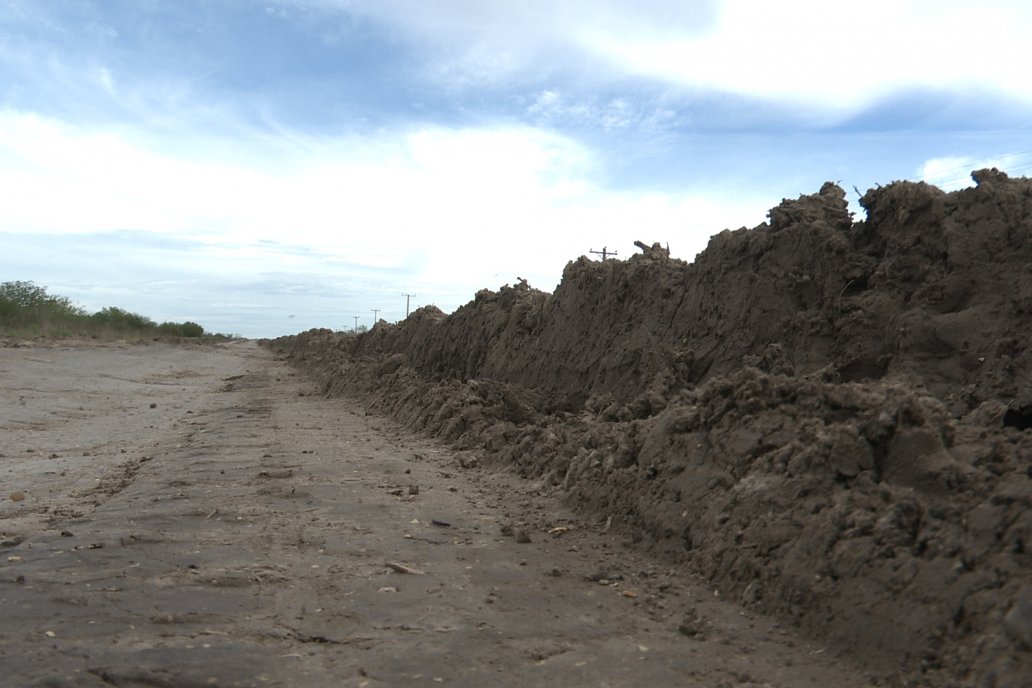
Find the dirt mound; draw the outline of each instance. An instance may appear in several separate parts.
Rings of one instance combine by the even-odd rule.
[[[833,184],[772,209],[768,225],[719,233],[691,265],[655,246],[625,261],[572,261],[551,296],[524,284],[481,293],[452,315],[424,308],[397,325],[380,324],[361,337],[314,331],[272,342],[322,379],[329,393],[361,394],[371,406],[529,476],[540,477],[637,539],[685,562],[728,595],[846,645],[896,663],[909,678],[935,685],[1025,685],[1032,669],[1032,434],[1032,364],[1026,347],[1032,327],[1032,182],[989,170],[974,173],[977,187],[947,194],[929,185],[900,182],[871,190],[862,199],[868,220],[853,223],[842,190]]]

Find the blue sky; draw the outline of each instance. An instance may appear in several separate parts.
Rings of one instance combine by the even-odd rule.
[[[213,330],[261,336],[372,323],[372,308],[389,321],[404,317],[405,292],[450,312],[484,287],[495,288],[523,277],[547,292],[554,288],[567,261],[604,246],[629,256],[635,240],[668,242],[674,255],[689,260],[721,229],[757,225],[780,199],[814,192],[828,179],[862,190],[899,179],[923,179],[952,189],[968,184],[970,169],[995,165],[1017,176],[1032,171],[1032,79],[1026,68],[1032,6],[1022,0],[973,3],[950,0],[870,0],[862,5],[801,0],[487,2],[466,0],[0,0],[0,280],[33,280],[93,311],[113,304],[159,319],[194,320]]]

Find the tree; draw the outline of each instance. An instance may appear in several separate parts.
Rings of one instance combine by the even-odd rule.
[[[78,314],[82,314],[81,310],[73,305],[70,300],[64,297],[53,296],[47,293],[46,288],[39,286],[30,281],[11,281],[0,284],[0,298],[20,308],[26,309],[46,307],[58,310],[65,310]]]
[[[0,284],[0,324],[17,326],[33,323],[37,324],[56,321],[65,321],[85,316],[85,311],[75,306],[68,298],[53,296],[47,293],[46,289],[30,281],[8,281]]]

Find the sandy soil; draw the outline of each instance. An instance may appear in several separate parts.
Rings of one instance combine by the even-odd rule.
[[[870,686],[890,668],[870,666],[730,603],[682,571],[647,555],[600,522],[580,520],[562,506],[558,489],[488,469],[340,398],[328,399],[271,353],[246,342],[218,347],[102,346],[0,348],[0,497],[0,676],[11,686],[253,686],[543,685]]]

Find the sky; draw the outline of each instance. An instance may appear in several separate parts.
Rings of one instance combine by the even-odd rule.
[[[816,192],[825,180],[841,183],[861,220],[857,191],[898,180],[928,181],[949,190],[968,186],[972,169],[995,166],[1017,177],[1032,173],[1032,74],[1026,69],[1032,5],[1024,0],[868,0],[862,4],[811,0],[155,0],[0,0],[0,281],[29,280],[91,311],[114,305],[158,320],[197,321],[208,330],[264,338],[320,327],[345,329],[404,318],[406,309],[432,304],[449,313],[483,289],[523,280],[552,292],[567,262],[605,247],[623,260],[635,252],[634,240],[668,244],[674,256],[690,261],[722,229],[757,226],[780,200]]]

